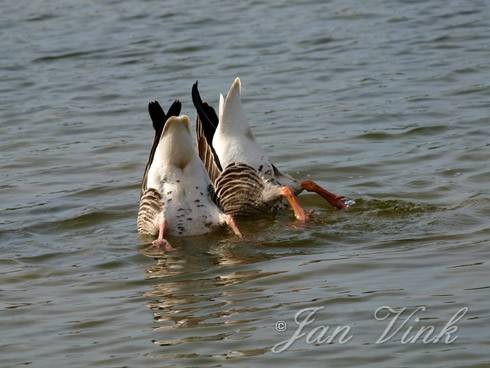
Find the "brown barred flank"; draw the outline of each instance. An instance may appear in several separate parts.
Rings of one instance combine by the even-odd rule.
[[[138,214],[137,225],[137,229],[139,234],[145,235],[149,235],[153,236],[157,234],[159,227],[157,222],[158,216],[162,210],[163,205],[161,201],[161,196],[159,192],[153,188],[150,188],[145,191],[141,197],[140,202]]]
[[[241,163],[233,163],[228,165],[215,182],[216,194],[219,200],[219,202],[225,213],[235,216],[245,216],[258,213],[268,212],[272,209],[263,202],[263,197],[264,185],[254,168],[248,165]]]

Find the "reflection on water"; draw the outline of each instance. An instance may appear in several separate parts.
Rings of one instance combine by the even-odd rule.
[[[228,340],[242,340],[257,329],[253,325],[261,320],[253,314],[261,314],[268,311],[271,306],[258,306],[257,301],[267,303],[268,293],[261,287],[246,287],[248,282],[287,271],[266,272],[260,269],[252,269],[236,271],[234,266],[259,263],[271,258],[255,248],[253,244],[231,244],[227,242],[219,241],[212,246],[201,249],[188,249],[185,244],[180,244],[179,250],[156,260],[156,263],[146,270],[146,277],[158,281],[145,295],[150,301],[147,305],[153,314],[155,338],[153,341],[157,346],[172,347],[179,345]],[[224,359],[230,359],[234,357],[261,355],[270,350],[269,345],[253,349],[244,349],[203,356],[208,358],[217,356]],[[202,356],[187,349],[186,353],[167,352],[162,355],[179,359],[189,359],[193,360]],[[169,331],[176,331],[171,333],[172,338],[168,337]],[[194,244],[186,244],[192,248]]]
[[[413,275],[414,266],[423,269],[446,258],[439,255],[437,259],[421,258],[420,245],[426,242],[442,241],[450,239],[438,230],[434,219],[452,209],[398,200],[356,199],[358,205],[347,212],[318,207],[312,221],[302,227],[293,226],[294,222],[285,216],[272,225],[269,221],[259,222],[260,231],[244,241],[232,241],[210,236],[197,240],[190,238],[179,239],[176,251],[159,255],[145,271],[146,279],[151,280],[152,286],[144,295],[153,317],[154,357],[179,361],[188,364],[217,364],[229,361],[239,364],[251,357],[260,358],[259,362],[271,362],[271,346],[292,336],[296,326],[293,315],[304,307],[321,307],[328,312],[320,314],[322,324],[332,324],[331,317],[339,324],[355,327],[355,338],[347,344],[361,349],[361,353],[379,337],[386,326],[374,326],[374,311],[387,300],[398,308],[427,305],[428,311],[422,320],[430,320],[440,329],[461,304],[457,294],[437,291],[428,283],[421,282],[438,274]],[[450,266],[445,272],[463,267],[476,267],[476,276],[484,271],[482,262]],[[274,328],[276,322],[283,320],[294,327],[279,334]],[[302,197],[303,205],[312,206],[323,202],[310,194]],[[426,223],[427,235],[413,238],[409,235],[419,233],[420,223]],[[471,321],[480,317],[474,309],[464,320]],[[253,223],[245,222],[240,225],[250,234]],[[413,296],[409,304],[398,304],[407,294]],[[289,230],[281,233],[286,239],[277,238],[279,226]],[[401,264],[397,254],[405,248],[405,259]],[[405,282],[403,289],[395,280],[406,278],[412,282]],[[271,311],[277,311],[276,319],[264,318],[271,315]],[[387,359],[378,355],[373,361],[382,362]],[[320,349],[311,353],[313,357],[323,354]],[[315,247],[313,239],[321,239],[321,245]],[[336,347],[337,354],[342,354],[344,347]],[[303,349],[313,349],[304,344],[297,343]],[[292,354],[299,351],[297,346],[290,349]],[[324,254],[326,245],[332,255]],[[366,236],[366,231],[373,232],[373,237]],[[346,310],[348,305],[355,305],[354,309]],[[459,347],[448,347],[448,353]]]

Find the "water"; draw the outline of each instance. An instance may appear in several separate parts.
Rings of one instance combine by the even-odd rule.
[[[7,0],[0,4],[0,95],[0,216],[0,367],[30,366],[41,367],[267,367],[271,366],[334,367],[482,367],[490,365],[489,255],[490,217],[489,165],[490,105],[490,8],[487,1],[273,1],[213,2],[196,6],[193,2],[121,1],[40,1],[23,3]],[[299,178],[307,176],[358,202],[349,212],[336,212],[308,193],[300,198],[305,208],[316,210],[314,219],[305,228],[294,225],[291,214],[240,224],[247,239],[238,241],[226,232],[202,237],[172,240],[178,250],[160,259],[146,255],[135,229],[139,185],[153,134],[146,108],[149,99],[158,98],[166,108],[175,97],[184,101],[183,111],[195,118],[190,98],[191,84],[199,78],[201,93],[214,104],[238,74],[243,82],[244,104],[257,138],[280,168]],[[470,308],[457,324],[459,337],[452,344],[401,344],[401,334],[383,344],[375,344],[388,322],[374,319],[375,310],[383,305],[414,311],[417,306],[428,307],[411,326],[434,325],[439,331],[460,308]],[[293,318],[302,308],[323,307],[307,330],[323,325],[351,326],[353,338],[347,343],[307,345],[305,336],[281,354],[272,353],[272,346],[291,337],[297,327]],[[285,321],[287,331],[275,331],[277,321]]]

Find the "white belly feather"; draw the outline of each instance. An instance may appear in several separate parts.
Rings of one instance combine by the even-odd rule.
[[[196,155],[182,168],[176,166],[161,159],[160,155],[155,155],[155,159],[150,168],[148,178],[148,188],[154,188],[161,194],[163,207],[162,213],[168,225],[167,229],[170,234],[183,236],[188,235],[199,235],[211,232],[212,228],[222,223],[221,212],[217,206],[210,198],[209,189],[210,182],[202,162]]]

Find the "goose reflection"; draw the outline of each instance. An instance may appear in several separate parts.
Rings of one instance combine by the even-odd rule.
[[[156,263],[148,267],[145,274],[146,279],[153,282],[152,288],[143,295],[150,300],[146,306],[152,311],[155,323],[154,330],[157,336],[153,343],[162,346],[175,346],[194,341],[218,341],[227,339],[238,340],[245,339],[255,328],[253,322],[259,320],[258,315],[262,311],[267,311],[275,306],[266,301],[271,297],[266,289],[261,287],[246,287],[247,282],[286,271],[267,272],[262,269],[261,262],[278,256],[268,254],[256,244],[230,240],[224,241],[213,235],[204,237],[179,239],[181,243],[175,243],[179,249],[156,259]],[[259,308],[255,301],[262,299]]]

